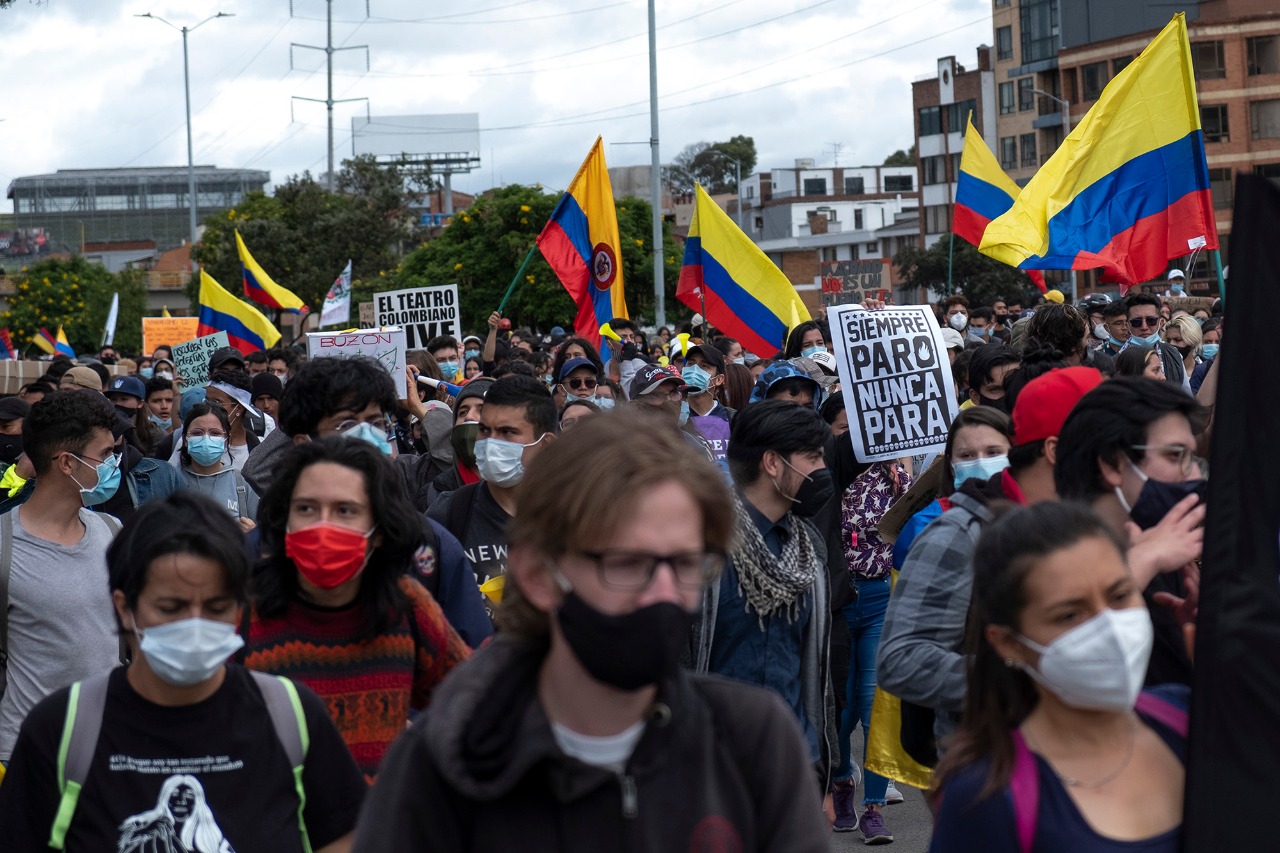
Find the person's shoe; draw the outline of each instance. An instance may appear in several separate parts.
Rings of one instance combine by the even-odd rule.
[[[858,828],[862,835],[866,845],[875,845],[892,843],[894,838],[885,825],[880,810],[872,808],[866,808],[858,821]]]
[[[904,802],[904,798],[895,785],[894,781],[890,780],[886,792],[886,805],[899,804]]]
[[[851,773],[850,780],[852,787],[856,788],[863,782],[863,774],[862,769],[856,761],[851,759],[850,763],[851,769]]]
[[[834,809],[836,817],[832,827],[834,832],[849,832],[858,828],[859,824],[855,800],[856,796],[856,787],[852,780],[848,782],[835,782],[832,787],[832,796]]]

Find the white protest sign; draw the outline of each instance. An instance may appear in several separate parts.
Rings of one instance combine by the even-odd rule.
[[[461,341],[460,303],[457,284],[376,293],[374,297],[375,325],[381,327],[399,326],[404,329],[407,349],[422,349],[433,338],[440,335],[450,335]]]
[[[351,358],[358,356],[367,356],[381,363],[389,372],[401,399],[407,399],[410,390],[406,376],[406,331],[397,327],[380,329],[366,329],[343,333],[321,332],[307,334],[307,350],[309,359],[324,357]]]
[[[209,362],[212,355],[218,349],[229,346],[228,335],[223,331],[171,346],[176,375],[181,378],[184,388],[203,387],[209,383]]]
[[[858,306],[844,305],[828,309],[828,317],[855,455],[862,463],[886,460],[944,449],[951,422],[958,413],[945,346],[931,307],[925,306],[893,306],[871,312]]]

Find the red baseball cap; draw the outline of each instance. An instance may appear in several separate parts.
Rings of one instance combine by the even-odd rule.
[[[1013,411],[1014,437],[1013,446],[1019,446],[1058,435],[1072,408],[1086,394],[1102,383],[1103,377],[1097,369],[1089,367],[1070,367],[1056,369],[1029,382],[1018,395]]]

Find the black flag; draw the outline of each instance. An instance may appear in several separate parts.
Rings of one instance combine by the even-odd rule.
[[[1273,851],[1278,843],[1272,811],[1280,785],[1280,458],[1274,441],[1280,427],[1280,407],[1275,340],[1276,309],[1280,303],[1280,190],[1265,178],[1251,174],[1238,177],[1230,247],[1230,287],[1225,295],[1231,318],[1226,323],[1214,420],[1206,534],[1202,565],[1202,594],[1197,624],[1183,850]]]

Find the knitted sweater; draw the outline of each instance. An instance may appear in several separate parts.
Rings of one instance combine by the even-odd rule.
[[[359,604],[336,609],[319,607],[295,600],[282,615],[268,618],[252,613],[244,663],[248,668],[293,679],[309,686],[326,704],[337,727],[366,779],[372,783],[383,757],[393,740],[404,731],[412,713],[427,707],[434,689],[452,668],[470,656],[470,649],[448,623],[435,599],[418,582],[406,577],[399,583],[411,606],[399,623],[374,637],[363,636],[364,608]]]

